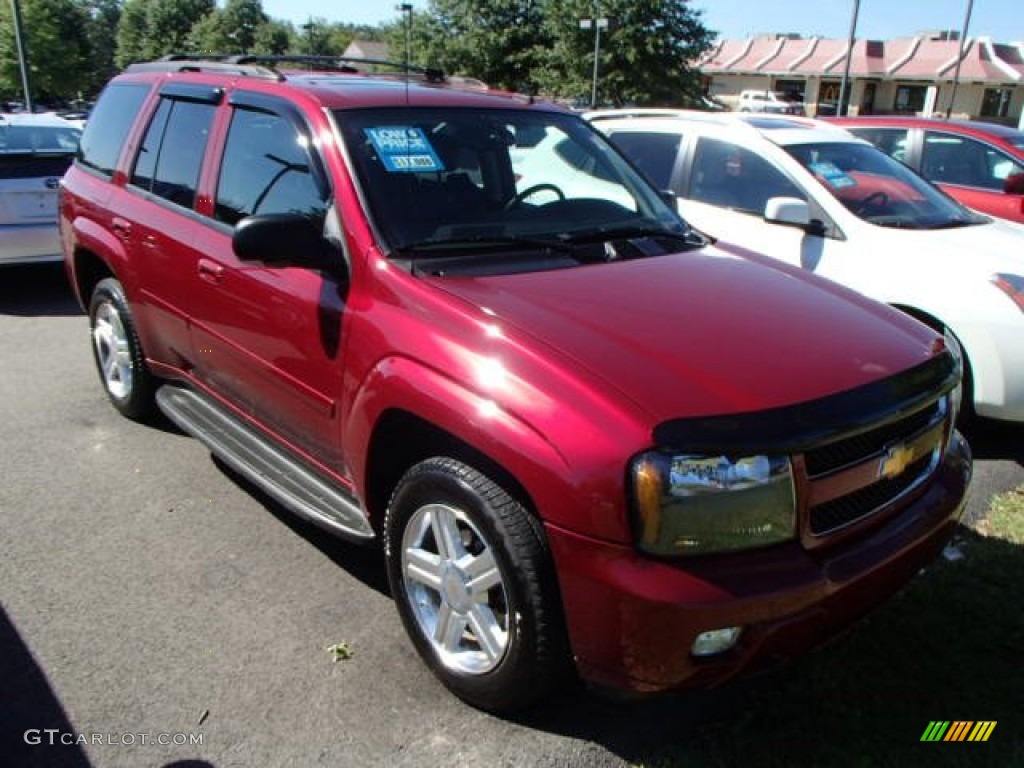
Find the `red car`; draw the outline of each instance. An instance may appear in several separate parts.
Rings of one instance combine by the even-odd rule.
[[[958,524],[971,474],[970,451],[954,428],[959,365],[941,336],[896,310],[750,251],[715,246],[684,223],[663,197],[597,131],[568,111],[527,98],[453,87],[430,69],[391,76],[278,69],[280,62],[237,58],[214,61],[166,60],[128,67],[102,93],[83,135],[79,156],[63,181],[60,223],[69,278],[88,316],[97,371],[112,405],[127,417],[145,418],[155,405],[230,465],[294,512],[349,540],[380,545],[398,611],[417,651],[445,685],[474,706],[501,712],[534,702],[571,670],[604,687],[646,692],[715,684],[749,669],[799,653],[834,635],[901,586],[940,551]],[[299,63],[321,70],[331,62],[312,57]]]
[[[1024,223],[1024,131],[986,122],[890,116],[866,116],[860,117],[826,118],[868,141],[915,170],[966,206],[990,215]]]

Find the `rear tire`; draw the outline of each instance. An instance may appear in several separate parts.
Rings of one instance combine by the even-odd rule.
[[[490,712],[512,712],[540,700],[560,681],[568,666],[562,614],[550,558],[539,522],[514,498],[478,470],[450,458],[431,458],[412,467],[399,482],[388,506],[384,527],[389,581],[402,621],[417,651],[441,682],[467,703]]]
[[[119,281],[112,277],[101,280],[93,291],[89,307],[90,328],[94,358],[101,381],[113,406],[123,415],[133,420],[142,420],[151,415],[154,408],[155,379],[148,368],[123,289]]]

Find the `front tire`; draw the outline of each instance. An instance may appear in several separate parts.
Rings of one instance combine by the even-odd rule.
[[[89,307],[90,328],[94,357],[102,383],[113,406],[123,415],[131,419],[142,420],[151,415],[154,407],[155,380],[148,368],[123,289],[119,281],[112,277],[101,280],[93,291]]]
[[[403,476],[392,496],[385,518],[385,538],[389,581],[402,621],[418,653],[444,685],[469,704],[493,712],[510,712],[538,701],[562,678],[567,662],[561,611],[550,558],[539,523],[514,497],[477,470],[451,458],[432,458],[415,465]]]

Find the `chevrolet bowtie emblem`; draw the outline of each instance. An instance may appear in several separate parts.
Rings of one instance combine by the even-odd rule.
[[[888,448],[879,465],[878,476],[881,478],[892,478],[902,473],[915,459],[915,450],[911,447],[904,444],[896,444]]]

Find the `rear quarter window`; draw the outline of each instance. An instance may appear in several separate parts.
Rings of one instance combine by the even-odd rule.
[[[77,159],[81,165],[108,176],[113,174],[123,144],[149,90],[149,84],[112,84],[104,90],[92,112],[79,144]]]

